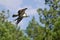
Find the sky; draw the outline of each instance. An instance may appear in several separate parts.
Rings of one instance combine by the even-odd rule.
[[[12,18],[12,17],[13,14],[17,14],[17,11],[20,9],[25,8],[29,8],[26,10],[26,14],[31,17],[26,18],[22,18],[24,19],[17,25],[20,26],[21,29],[26,29],[26,28],[28,25],[29,21],[31,21],[32,17],[35,16],[35,18],[38,22],[39,18],[37,17],[39,17],[37,11],[35,11],[39,8],[43,8],[42,9],[49,7],[47,6],[45,6],[44,3],[45,3],[44,0],[0,0],[0,10],[8,10],[9,8],[10,12],[10,16],[11,15],[9,19],[9,20],[14,22],[13,23],[13,24],[17,23],[12,20],[14,20],[14,18]]]

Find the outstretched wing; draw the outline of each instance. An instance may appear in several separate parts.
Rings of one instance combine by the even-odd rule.
[[[18,15],[13,14],[12,17],[17,17]]]
[[[23,18],[24,17],[20,17],[15,20],[17,20],[16,24],[18,24]]]

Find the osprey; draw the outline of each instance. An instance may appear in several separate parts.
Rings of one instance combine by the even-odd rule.
[[[27,8],[23,8],[25,9],[18,10],[18,14],[15,14],[11,17],[17,17],[18,15],[18,18],[14,20],[16,21],[17,19],[16,25],[17,24],[25,17],[28,17],[25,12]],[[22,16],[25,14],[27,16]]]

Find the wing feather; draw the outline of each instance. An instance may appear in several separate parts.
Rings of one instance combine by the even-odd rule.
[[[16,24],[18,24],[23,18],[24,17],[19,17],[17,20]]]

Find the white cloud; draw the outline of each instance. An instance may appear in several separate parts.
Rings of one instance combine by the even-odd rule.
[[[22,5],[22,0],[0,0],[0,5],[3,5],[10,9],[17,9],[18,8],[21,3]]]
[[[34,0],[35,2],[40,3],[42,2],[43,4],[44,0]]]
[[[45,7],[45,0],[34,0],[37,4],[37,8],[41,8],[44,9]]]
[[[34,15],[38,12],[35,11],[37,10],[32,8],[30,9],[29,9],[26,11],[28,15]]]
[[[41,0],[33,0],[36,2],[41,2]]]

